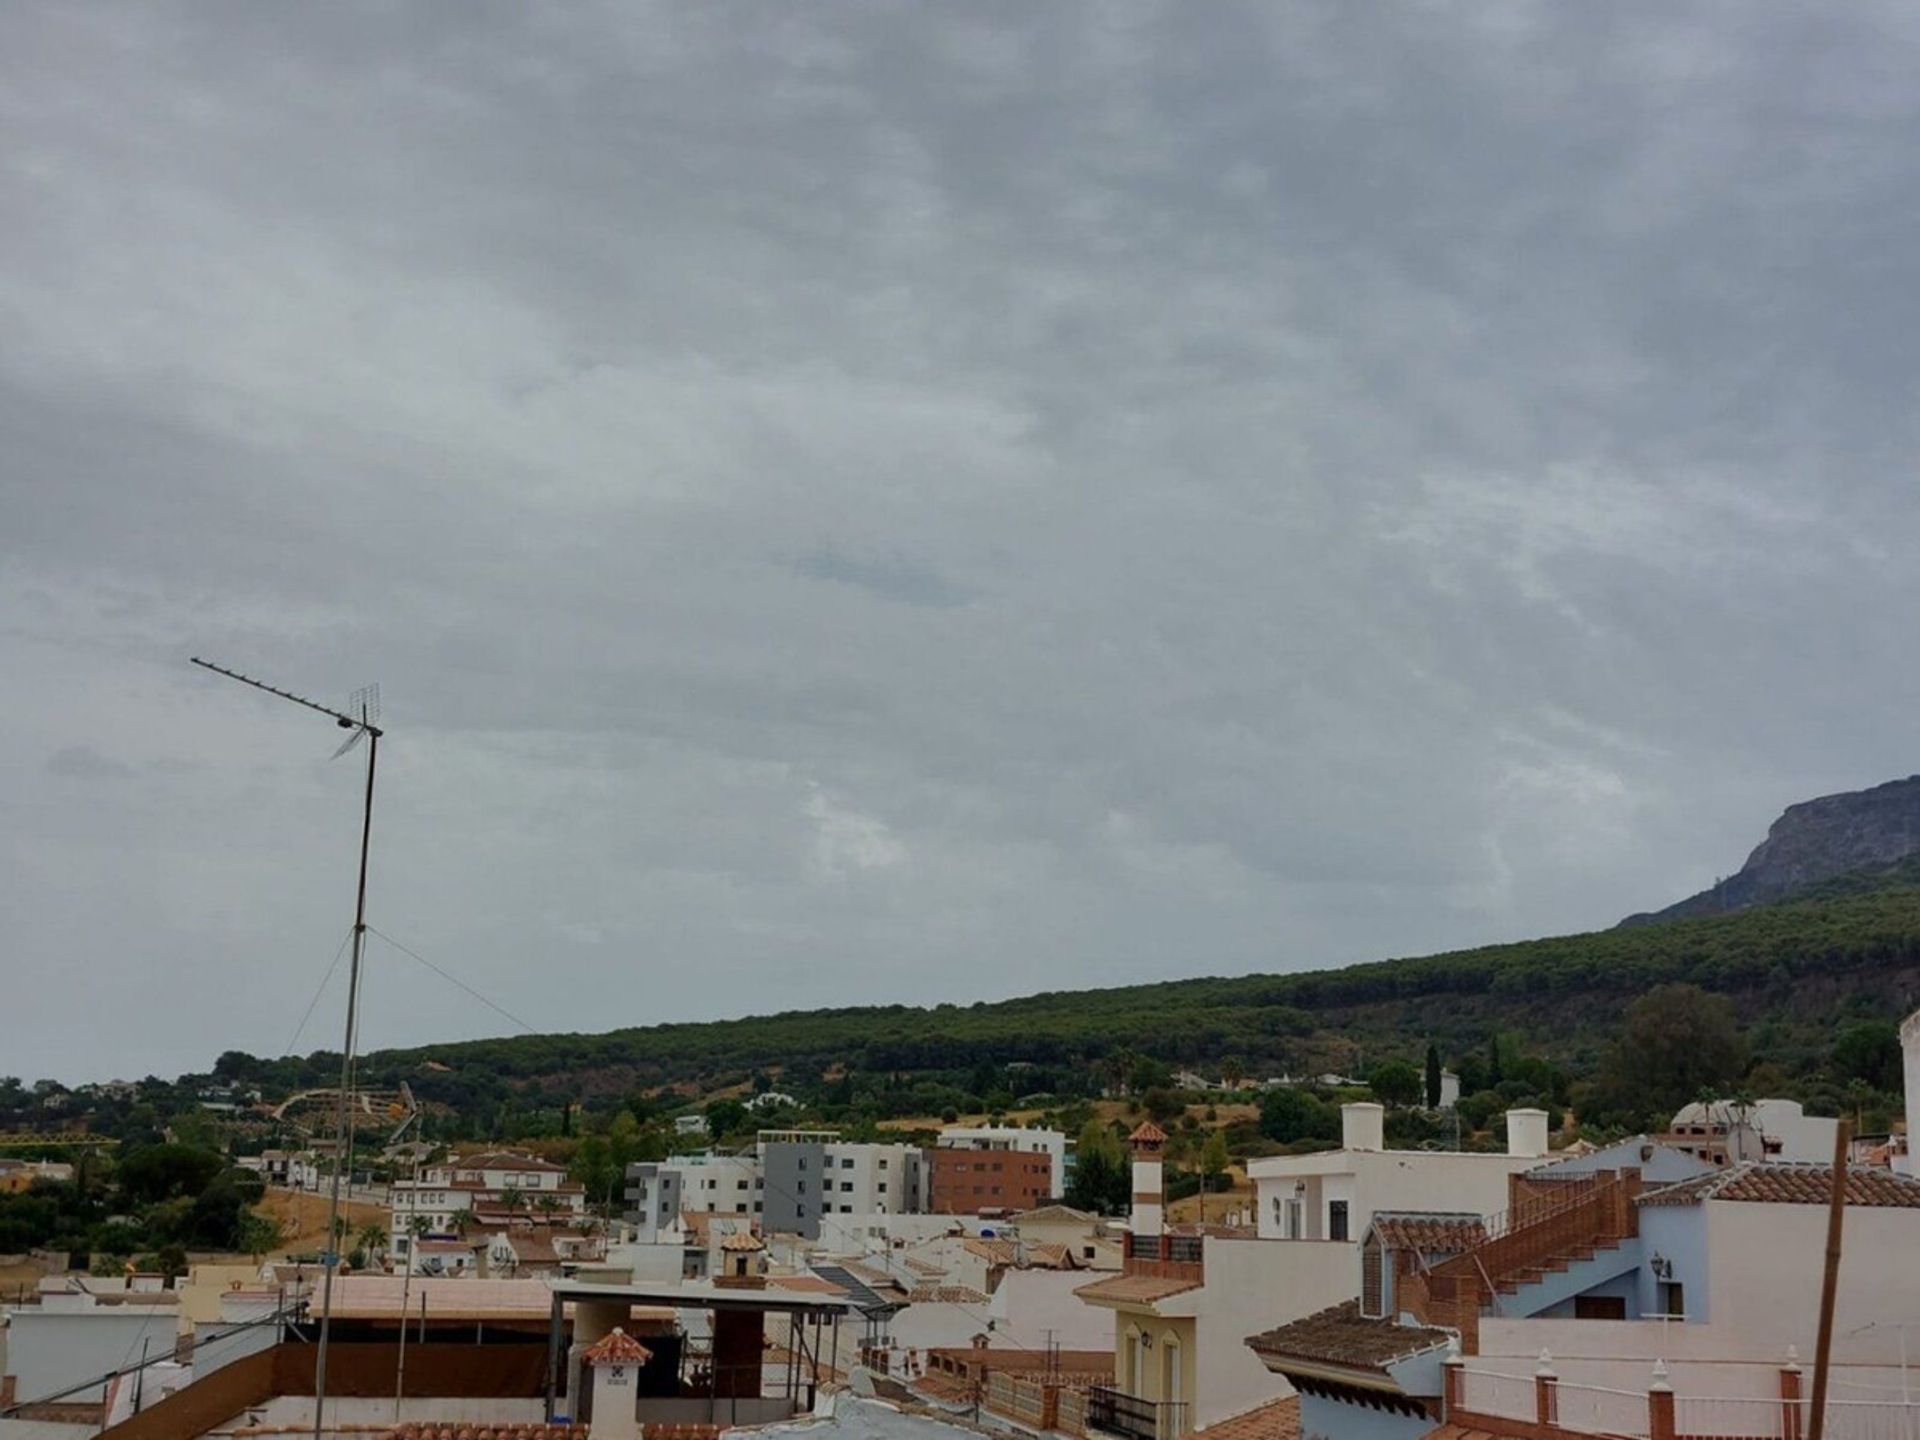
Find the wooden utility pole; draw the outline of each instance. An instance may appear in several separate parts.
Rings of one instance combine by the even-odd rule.
[[[1843,1117],[1837,1121],[1823,1279],[1820,1303],[1808,1440],[1823,1440],[1835,1309],[1841,1256],[1849,1154],[1852,1131],[1851,1122]]]

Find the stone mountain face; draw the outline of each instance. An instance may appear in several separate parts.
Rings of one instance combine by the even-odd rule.
[[[1920,850],[1920,778],[1919,774],[1861,791],[1825,796],[1790,806],[1772,825],[1765,840],[1753,851],[1740,871],[1707,890],[1661,910],[1627,917],[1623,926],[1667,919],[1724,913],[1777,900],[1807,886],[1852,871],[1895,863]]]

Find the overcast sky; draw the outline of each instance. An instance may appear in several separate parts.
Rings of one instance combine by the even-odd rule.
[[[1786,803],[1919,770],[1915,448],[1920,271],[1920,11],[1910,4],[1120,4],[51,4],[0,16],[0,1072],[71,1080],[205,1068],[222,1048],[272,1054],[338,1044],[341,976],[297,1027],[350,923],[361,767],[327,722],[190,668],[201,653],[335,703],[371,679],[386,696],[370,919],[537,1028],[580,1030],[836,1003],[959,1000],[1186,975],[1295,969],[1609,925],[1730,873]],[[373,1047],[509,1031],[502,1016],[375,940],[364,1039]]]

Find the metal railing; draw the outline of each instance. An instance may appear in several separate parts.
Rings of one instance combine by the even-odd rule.
[[[1651,1413],[1647,1392],[1596,1386],[1556,1383],[1553,1390],[1555,1422],[1563,1429],[1591,1435],[1622,1437],[1638,1440],[1651,1434]]]
[[[1155,1401],[1131,1395],[1112,1387],[1094,1386],[1087,1391],[1086,1424],[1089,1430],[1122,1437],[1126,1440],[1176,1440],[1188,1431],[1188,1404],[1180,1401]]]
[[[1461,1371],[1461,1404],[1463,1408],[1482,1414],[1527,1419],[1533,1419],[1536,1407],[1536,1386],[1532,1376],[1515,1376],[1492,1371],[1467,1368]]]

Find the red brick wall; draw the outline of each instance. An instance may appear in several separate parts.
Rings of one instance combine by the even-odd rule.
[[[931,1212],[942,1214],[974,1214],[983,1209],[1018,1210],[1036,1208],[1051,1199],[1052,1161],[1045,1152],[981,1151],[957,1148],[936,1148],[927,1152]]]

